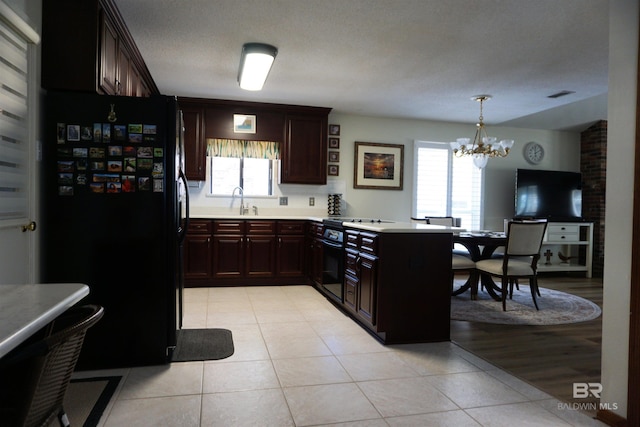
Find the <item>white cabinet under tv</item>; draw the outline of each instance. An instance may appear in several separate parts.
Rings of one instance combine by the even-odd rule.
[[[587,222],[549,222],[543,240],[538,267],[538,272],[585,272],[587,278],[592,278],[593,238],[593,223]]]

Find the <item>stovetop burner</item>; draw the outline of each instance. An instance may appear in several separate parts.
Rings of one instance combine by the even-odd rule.
[[[344,222],[364,223],[392,223],[393,221],[384,220],[378,219],[351,219]]]
[[[343,223],[349,223],[347,222],[358,223],[366,223],[377,224],[388,223],[392,223],[395,221],[391,221],[373,218],[363,218],[341,217],[331,217],[323,219],[323,224],[337,227],[341,227]]]

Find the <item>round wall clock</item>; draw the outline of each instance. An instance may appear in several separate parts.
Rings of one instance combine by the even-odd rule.
[[[544,149],[539,143],[535,142],[528,142],[524,147],[523,153],[524,157],[528,163],[533,164],[539,164],[543,160],[544,156]]]

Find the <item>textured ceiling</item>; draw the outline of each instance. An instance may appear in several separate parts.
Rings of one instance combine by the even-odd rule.
[[[606,119],[608,67],[608,0],[201,0],[115,0],[161,93],[171,95],[332,107],[337,112],[366,115],[474,123],[478,115],[478,104],[470,100],[473,95],[490,94],[494,98],[484,104],[485,123],[538,129],[581,130],[598,119]],[[236,80],[241,48],[246,42],[262,42],[276,46],[279,52],[264,89],[258,93],[240,90]],[[554,99],[547,96],[564,90],[573,91],[570,95]]]

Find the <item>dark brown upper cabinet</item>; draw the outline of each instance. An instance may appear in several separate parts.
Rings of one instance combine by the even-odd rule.
[[[206,138],[212,138],[269,141],[279,142],[281,160],[280,183],[311,184],[318,185],[327,184],[327,124],[330,108],[297,106],[199,98],[179,98],[179,103],[183,109],[185,121],[185,146],[187,178],[202,181],[206,179],[204,169],[206,154]],[[256,115],[256,133],[252,134],[233,132],[233,114]]]
[[[160,93],[113,0],[76,0],[58,1],[44,0],[42,6],[42,85],[43,89],[91,92],[109,95],[138,96],[147,96]]]
[[[287,114],[286,121],[285,139],[281,151],[282,166],[281,171],[281,183],[312,184],[324,185],[327,181],[327,114],[293,114]]]
[[[179,105],[183,112],[184,130],[185,168],[185,174],[188,180],[199,181],[206,181],[206,142],[204,136],[204,108],[197,105],[193,105],[181,102]]]

